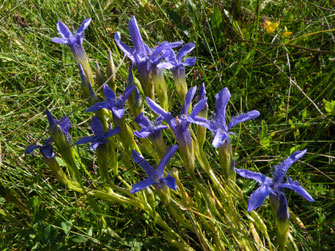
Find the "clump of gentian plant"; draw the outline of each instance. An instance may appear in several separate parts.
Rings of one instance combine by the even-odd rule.
[[[130,66],[122,98],[116,96],[116,71],[111,52],[108,52],[107,79],[97,62],[95,79],[89,65],[87,56],[82,45],[85,30],[91,22],[90,18],[86,19],[74,34],[60,20],[57,24],[57,29],[61,37],[53,38],[53,42],[69,45],[78,65],[82,89],[89,104],[87,111],[95,113],[90,126],[95,136],[86,136],[77,140],[73,146],[69,130],[72,124],[67,116],[59,120],[55,119],[47,109],[47,115],[50,127],[50,137],[41,145],[30,146],[26,152],[30,153],[38,148],[56,178],[70,189],[91,197],[140,209],[145,213],[145,222],[158,225],[163,237],[173,246],[181,250],[224,250],[236,247],[243,250],[254,250],[256,246],[265,247],[267,242],[271,250],[273,245],[261,216],[253,210],[262,204],[266,197],[270,196],[271,206],[275,213],[280,247],[285,247],[289,227],[287,201],[282,189],[290,188],[311,202],[315,200],[296,182],[288,178],[283,182],[287,169],[296,161],[304,155],[306,151],[295,152],[276,169],[273,179],[245,169],[235,169],[230,142],[231,128],[239,123],[256,118],[260,115],[258,111],[254,110],[232,118],[230,123],[226,124],[226,107],[231,95],[226,87],[216,95],[216,112],[214,118],[207,118],[210,106],[207,102],[205,85],[201,84],[196,105],[192,105],[196,92],[196,87],[188,87],[185,75],[185,66],[195,66],[196,57],[183,59],[196,47],[191,41],[182,46],[182,42],[163,42],[154,48],[150,48],[143,41],[136,19],[132,16],[128,25],[129,32],[133,45],[133,49],[122,42],[119,31],[115,35],[115,42],[137,69],[134,75]],[[235,180],[235,170],[239,175],[258,181],[261,185],[250,197],[247,216],[249,222],[239,215],[237,204],[247,203],[237,192],[236,184],[225,186],[226,181]],[[85,143],[91,143],[90,149],[92,153],[97,155],[98,175],[86,169],[80,156],[76,151]],[[175,110],[171,102],[174,92],[168,92],[163,69],[171,69],[174,79],[174,88],[183,106],[178,116],[173,116]],[[212,146],[218,149],[221,169],[218,168],[217,160],[208,161],[206,151],[204,147],[207,129],[214,133]],[[138,182],[136,165],[129,175],[124,176],[117,171],[119,165],[126,169],[133,167],[132,160],[143,168],[148,177]],[[135,84],[134,77],[139,78],[149,109],[143,107],[140,93]],[[153,168],[143,156],[153,155],[151,151],[156,151],[159,157],[154,156],[152,161],[156,163],[157,169]],[[93,87],[103,85],[104,101],[95,94]],[[167,174],[166,167],[178,148],[181,160],[175,155],[174,162],[167,167],[173,170]],[[67,167],[67,172],[62,171],[56,156],[62,157]],[[153,122],[148,119],[150,110],[158,116]],[[89,179],[95,185],[89,189],[84,182]],[[196,124],[196,131],[191,130],[190,123]],[[174,49],[181,46],[180,51],[176,54]],[[163,202],[163,207],[158,210],[159,202]],[[127,104],[132,114],[128,114]]]
[[[300,159],[305,154],[307,150],[296,151],[282,163],[279,166],[275,167],[274,173],[272,179],[263,174],[254,172],[244,169],[236,169],[236,172],[243,177],[255,180],[260,183],[260,187],[250,195],[248,206],[248,211],[254,210],[263,204],[264,201],[269,195],[271,207],[276,217],[276,221],[278,233],[278,238],[281,249],[284,249],[287,239],[289,228],[289,212],[287,206],[287,200],[283,191],[286,188],[293,190],[310,202],[314,202],[314,200],[310,194],[300,185],[298,181],[293,181],[286,173],[293,163]],[[282,183],[285,176],[286,178],[286,183]]]
[[[211,144],[216,148],[218,148],[220,160],[223,170],[225,178],[235,180],[234,162],[232,158],[232,154],[230,138],[230,134],[233,134],[229,130],[235,125],[255,118],[259,116],[259,112],[255,110],[249,112],[232,118],[231,122],[227,126],[226,121],[226,107],[230,98],[230,93],[228,89],[224,87],[216,96],[216,112],[214,120],[208,120],[203,117],[191,117],[193,116],[188,117],[189,122],[195,123],[208,129],[213,132],[214,138]]]

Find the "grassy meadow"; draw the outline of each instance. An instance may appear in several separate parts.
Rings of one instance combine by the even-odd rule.
[[[226,86],[232,95],[226,112],[229,119],[239,113],[255,110],[260,111],[260,116],[252,121],[240,124],[233,129],[232,145],[236,167],[271,174],[271,168],[295,151],[307,148],[305,156],[289,170],[288,174],[305,188],[316,201],[312,204],[290,190],[286,191],[290,213],[290,231],[295,241],[295,250],[331,250],[335,245],[335,57],[335,4],[334,0],[314,1],[307,0],[287,1],[280,0],[250,1],[245,0],[227,1],[209,1],[195,0],[175,1],[147,0],[113,1],[89,0],[72,1],[42,0],[0,1],[0,250],[175,250],[159,228],[147,214],[128,205],[112,203],[99,199],[90,199],[85,195],[73,191],[58,182],[48,169],[43,158],[37,152],[26,156],[25,151],[30,144],[42,141],[48,132],[48,122],[44,113],[47,107],[57,119],[67,114],[72,122],[71,137],[77,139],[90,133],[88,127],[92,114],[84,111],[90,106],[81,97],[79,72],[70,49],[65,45],[52,43],[50,39],[58,36],[56,22],[61,19],[73,32],[87,16],[92,18],[92,22],[85,32],[84,46],[93,70],[97,61],[104,71],[107,63],[107,51],[111,49],[117,67],[116,80],[118,91],[122,92],[126,84],[130,62],[114,42],[114,34],[119,31],[125,44],[131,45],[127,24],[132,16],[136,17],[144,42],[152,47],[163,41],[174,41],[193,42],[197,46],[191,54],[197,58],[195,66],[186,68],[188,86],[199,86],[205,82],[210,111],[215,111],[215,95]],[[257,211],[264,221],[273,243],[276,243],[276,230],[269,204],[267,200]],[[97,174],[96,161],[87,144],[77,149],[83,163],[92,174]],[[220,168],[215,150],[211,145],[212,137],[209,132],[204,147],[212,168],[219,176]],[[166,78],[168,84],[172,114],[178,114],[181,104],[176,96],[172,74],[167,73]],[[236,183],[241,189],[246,200],[258,185],[253,181],[237,177]],[[119,161],[119,173],[126,181],[131,179],[129,170],[141,170],[135,164],[128,166]],[[202,250],[196,235],[189,234],[186,239],[195,250]],[[170,166],[183,170],[183,164],[179,157],[175,157]],[[180,172],[180,177],[186,187],[191,183],[186,175]],[[206,176],[197,163],[196,177]],[[100,186],[88,178],[84,182],[89,186]],[[135,129],[133,117],[127,116],[128,124]],[[174,143],[174,138],[164,135],[170,145]],[[229,250],[239,250],[238,246],[230,246]],[[245,205],[238,205],[241,211],[246,210]]]

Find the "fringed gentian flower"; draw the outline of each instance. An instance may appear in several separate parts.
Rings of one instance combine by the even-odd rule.
[[[188,54],[195,48],[195,44],[193,43],[186,43],[181,49],[176,56],[174,52],[172,49],[167,50],[170,52],[166,58],[166,61],[158,64],[156,68],[165,69],[171,69],[173,73],[174,78],[176,87],[176,91],[180,99],[180,100],[184,100],[184,98],[188,90],[185,73],[185,67],[188,66],[193,66],[196,60],[196,57],[191,58],[187,58],[183,61],[182,61],[184,57]]]
[[[55,155],[54,151],[53,153],[53,148],[51,144],[52,140],[52,137],[49,137],[49,138],[45,140],[43,145],[33,145],[29,147],[26,151],[26,154],[30,154],[32,152],[37,148],[39,148],[44,158],[49,159],[53,158]]]
[[[191,135],[189,128],[190,123],[187,119],[188,116],[194,119],[197,114],[202,110],[208,100],[203,99],[195,105],[193,110],[190,115],[187,115],[191,102],[194,96],[196,91],[196,87],[192,87],[186,95],[181,114],[175,118],[171,114],[171,113],[164,110],[157,104],[149,98],[147,98],[147,102],[150,108],[157,114],[163,117],[164,121],[167,122],[174,134],[179,144],[179,151],[184,162],[186,168],[188,172],[192,179],[196,180],[194,174],[194,156],[193,145]]]
[[[72,147],[71,137],[68,130],[72,127],[72,123],[67,116],[61,117],[63,118],[59,120],[54,118],[48,109],[46,111],[49,123],[50,129],[50,133],[59,153],[60,153],[69,168],[70,174],[71,172],[72,177],[79,179],[79,170],[75,158],[75,154]]]
[[[98,117],[94,116],[90,125],[91,129],[94,134],[94,136],[87,136],[82,138],[75,142],[76,145],[81,144],[92,142],[91,146],[90,147],[90,151],[94,151],[99,145],[103,145],[107,143],[108,142],[108,138],[120,132],[121,130],[118,126],[113,129],[110,128],[105,134],[103,131],[103,127]]]
[[[152,125],[151,121],[142,113],[137,117],[136,117],[134,121],[141,126],[141,130],[137,131],[134,132],[135,136],[139,137],[140,138],[145,138],[149,136],[154,139],[160,137],[161,133],[161,130],[168,128],[168,126],[162,125],[161,124],[163,120],[163,117],[161,116],[157,117],[157,118]]]
[[[51,39],[51,41],[56,43],[67,44],[71,49],[76,61],[78,64],[80,63],[84,69],[84,70],[86,74],[92,85],[93,83],[93,78],[85,51],[82,45],[82,41],[84,37],[84,32],[87,28],[91,22],[91,18],[86,18],[82,23],[78,30],[73,35],[71,32],[65,24],[60,21],[58,21],[57,25],[57,29],[61,37],[56,37]]]
[[[226,107],[230,98],[230,94],[227,88],[223,88],[216,96],[216,115],[214,120],[208,120],[204,118],[200,117],[187,117],[188,121],[199,125],[204,127],[208,129],[214,133],[214,138],[211,144],[216,148],[218,148],[220,162],[223,169],[224,178],[228,179],[235,180],[236,175],[234,169],[234,162],[232,158],[232,153],[230,140],[229,136],[230,132],[229,131],[233,126],[237,124],[248,120],[253,119],[259,116],[259,111],[254,110],[242,115],[234,117],[227,127],[226,122],[225,113]]]
[[[181,46],[182,42],[178,42],[172,43],[165,42],[158,46],[155,50],[151,50],[143,41],[134,15],[129,22],[128,27],[129,31],[134,47],[135,48],[130,48],[121,41],[120,33],[118,31],[115,35],[115,40],[117,45],[121,49],[137,68],[139,73],[139,78],[143,89],[146,96],[153,98],[154,97],[153,86],[150,80],[150,75],[152,71],[157,65],[165,55],[164,53],[167,49]]]
[[[296,151],[282,163],[281,162],[280,166],[275,168],[274,174],[272,179],[260,173],[253,172],[245,169],[236,169],[236,171],[240,176],[251,179],[255,180],[260,183],[260,187],[255,191],[251,194],[248,205],[248,212],[253,210],[257,208],[262,205],[266,197],[270,196],[270,203],[273,210],[276,216],[277,229],[279,234],[278,239],[280,246],[284,247],[286,242],[289,228],[288,219],[289,221],[289,214],[287,206],[287,200],[285,195],[283,191],[285,187],[293,190],[310,202],[314,202],[314,200],[311,196],[297,181],[293,181],[290,177],[286,177],[286,182],[282,183],[288,169],[298,160],[305,154],[307,150],[302,151]]]
[[[301,151],[296,151],[282,163],[281,162],[280,166],[275,168],[273,179],[270,178],[260,173],[253,172],[245,169],[236,169],[236,171],[240,176],[258,181],[261,185],[256,191],[251,194],[249,201],[248,207],[248,211],[252,211],[262,205],[266,197],[270,195],[277,197],[280,201],[279,208],[284,210],[280,211],[276,211],[278,216],[286,216],[287,212],[287,208],[282,206],[287,204],[285,195],[282,191],[282,188],[287,188],[291,189],[295,191],[307,200],[313,202],[314,200],[309,194],[297,181],[292,181],[291,177],[287,177],[286,183],[282,183],[288,169],[290,168],[292,164],[298,160],[305,154],[307,150]]]
[[[239,123],[258,117],[261,114],[256,110],[251,111],[245,114],[240,115],[232,118],[232,120],[227,127],[226,122],[225,113],[226,107],[230,98],[230,94],[227,88],[223,88],[216,96],[216,115],[214,120],[209,120],[199,117],[195,117],[195,119],[189,118],[190,122],[198,124],[205,127],[210,130],[214,133],[214,138],[212,144],[215,148],[219,147],[225,143],[229,138],[229,134],[231,134],[229,131],[232,127]]]
[[[180,115],[175,118],[171,115],[171,113],[164,110],[157,104],[149,98],[147,98],[147,102],[152,111],[159,115],[163,118],[165,122],[167,122],[174,134],[176,138],[180,145],[186,146],[191,144],[191,137],[190,132],[188,128],[190,123],[187,118],[188,117],[192,118],[191,121],[193,121],[198,113],[202,110],[206,103],[208,99],[202,99],[195,105],[193,110],[190,115],[187,115],[188,110],[196,91],[196,87],[192,87],[188,92],[185,99]]]
[[[50,132],[55,143],[57,144],[57,141],[61,141],[62,136],[63,134],[66,138],[66,140],[69,144],[71,141],[71,137],[69,133],[69,129],[71,128],[72,124],[72,123],[69,118],[70,117],[65,116],[60,119],[60,120],[53,118],[52,114],[51,113],[47,108],[46,110],[47,117],[49,124],[50,128]]]
[[[134,150],[132,152],[133,160],[142,167],[148,176],[148,178],[133,185],[131,191],[133,193],[140,191],[146,188],[151,185],[155,185],[160,190],[165,188],[166,186],[176,191],[177,187],[175,178],[170,176],[164,177],[164,169],[170,159],[174,154],[178,147],[177,145],[172,145],[174,146],[169,147],[166,152],[163,158],[155,170],[139,153]]]
[[[113,90],[112,91],[106,83],[103,88],[103,92],[105,96],[106,100],[105,102],[98,102],[88,109],[86,111],[92,112],[95,111],[105,108],[111,110],[114,116],[119,119],[122,119],[123,116],[125,111],[123,107],[127,99],[132,92],[134,90],[135,86],[127,86],[125,90],[122,98],[116,98],[116,96]]]

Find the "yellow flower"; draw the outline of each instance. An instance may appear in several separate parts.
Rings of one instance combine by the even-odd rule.
[[[287,38],[293,34],[293,32],[288,31],[286,25],[285,27],[285,31],[281,33],[282,36],[286,38]]]
[[[273,22],[266,20],[268,21],[265,21],[264,27],[267,33],[270,34],[274,32],[278,27],[280,23],[281,22],[277,22],[271,23]]]

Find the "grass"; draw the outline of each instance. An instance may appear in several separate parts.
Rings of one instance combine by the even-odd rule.
[[[308,203],[294,193],[287,193],[291,214],[291,230],[299,249],[316,250],[326,250],[335,245],[333,236],[335,219],[334,182],[334,129],[335,113],[334,104],[335,85],[334,9],[331,1],[314,2],[302,0],[292,3],[285,1],[186,1],[182,3],[175,1],[69,1],[63,2],[50,0],[44,1],[32,0],[28,1],[6,1],[0,4],[0,38],[1,42],[0,53],[0,129],[0,201],[1,233],[0,246],[2,250],[27,249],[96,249],[163,250],[172,249],[146,215],[127,206],[111,204],[101,200],[90,200],[65,188],[55,180],[47,169],[42,159],[24,155],[25,148],[46,132],[47,124],[44,113],[46,108],[50,109],[57,118],[68,114],[75,127],[71,132],[73,139],[86,134],[90,114],[83,112],[88,104],[72,113],[82,102],[79,90],[79,74],[71,52],[67,47],[52,43],[49,39],[57,35],[55,24],[59,20],[75,28],[88,16],[92,17],[92,23],[86,34],[85,48],[93,66],[95,60],[104,68],[107,61],[107,48],[118,54],[113,38],[114,32],[120,31],[124,40],[129,40],[127,25],[131,15],[135,15],[146,43],[153,46],[160,41],[182,41],[196,43],[197,62],[193,69],[188,69],[188,86],[198,85],[205,81],[210,110],[214,110],[215,94],[224,87],[228,87],[232,95],[228,114],[233,117],[236,113],[256,109],[261,112],[260,118],[235,130],[237,134],[233,141],[234,158],[238,166],[268,173],[270,168],[295,150],[308,148],[308,152],[302,162],[290,170],[290,176],[298,180],[315,199],[315,203]],[[274,241],[275,234],[272,216],[264,206],[258,211],[264,218]],[[272,34],[267,34],[263,27],[265,20],[280,21],[279,28]],[[117,83],[121,90],[126,80],[128,59],[117,74]],[[254,187],[254,182],[239,179],[237,183],[243,190],[247,199]],[[212,165],[219,166],[209,140],[205,145]],[[84,161],[92,172],[92,155],[82,151]],[[294,34],[286,39],[280,35],[285,26]],[[173,92],[172,79],[169,80],[170,91]],[[120,51],[118,62],[124,57]]]

